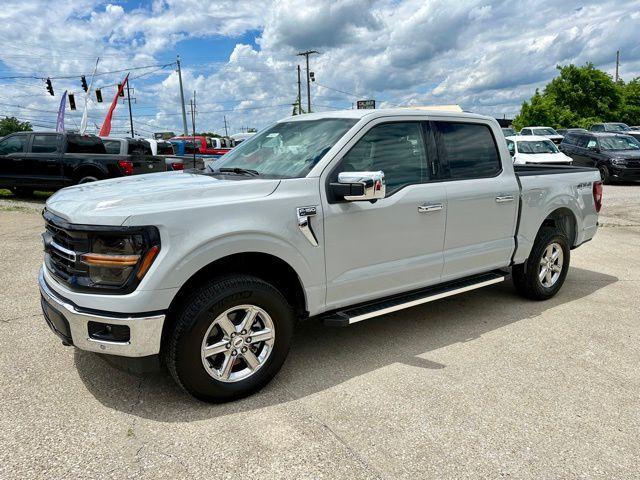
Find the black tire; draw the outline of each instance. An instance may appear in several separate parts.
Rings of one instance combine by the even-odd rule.
[[[554,296],[561,288],[568,272],[570,260],[570,252],[569,243],[566,234],[560,230],[552,227],[542,227],[537,236],[528,259],[524,264],[516,265],[512,268],[512,278],[516,289],[520,295],[533,300],[546,300]],[[550,288],[543,285],[539,277],[541,260],[548,246],[557,243],[562,248],[563,260],[562,269],[559,276],[555,282]]]
[[[609,170],[606,165],[599,165],[598,168],[600,172],[601,179],[603,184],[609,184],[611,183],[611,179]]]
[[[24,187],[14,187],[12,188],[11,189],[12,193],[17,197],[24,198],[28,198],[32,196],[33,196],[34,190],[35,189]]]
[[[90,175],[84,175],[78,178],[76,184],[81,184],[93,182],[100,180],[101,179],[97,176],[93,174],[88,174]]]
[[[294,311],[280,291],[265,281],[249,275],[236,275],[212,280],[195,291],[188,297],[180,311],[176,313],[175,321],[167,335],[163,354],[166,364],[175,381],[187,392],[200,400],[216,403],[226,402],[247,396],[261,389],[277,374],[285,360],[289,350],[294,326]],[[273,322],[275,333],[275,338],[271,352],[261,367],[245,379],[230,383],[218,380],[208,373],[203,364],[201,349],[204,337],[216,317],[232,307],[247,304],[255,305],[267,312]]]

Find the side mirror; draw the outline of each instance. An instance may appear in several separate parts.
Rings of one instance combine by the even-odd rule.
[[[342,198],[347,201],[373,201],[384,198],[386,193],[386,186],[384,173],[381,170],[376,172],[341,172],[338,176],[338,182],[330,184],[331,191],[336,198]]]

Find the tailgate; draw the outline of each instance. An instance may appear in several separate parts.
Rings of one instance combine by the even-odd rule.
[[[133,164],[133,174],[135,175],[140,174],[162,172],[166,171],[166,163],[164,157],[154,156],[131,156],[128,158]]]

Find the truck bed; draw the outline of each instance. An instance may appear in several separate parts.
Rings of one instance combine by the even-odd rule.
[[[560,174],[567,173],[592,172],[597,171],[597,169],[588,167],[581,167],[562,165],[514,165],[514,169],[517,176],[522,177],[526,176]]]

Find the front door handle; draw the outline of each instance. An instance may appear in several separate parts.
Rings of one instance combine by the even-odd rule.
[[[495,200],[498,203],[504,203],[514,201],[514,196],[512,195],[502,195],[496,197]]]
[[[418,212],[421,213],[427,213],[442,210],[445,206],[441,203],[437,204],[419,205],[418,208]]]

